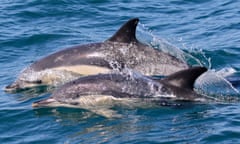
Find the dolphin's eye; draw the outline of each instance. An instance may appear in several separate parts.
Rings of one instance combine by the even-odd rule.
[[[167,92],[167,88],[163,86],[162,88],[161,86],[161,91],[163,92]]]
[[[37,80],[35,81],[34,82],[34,83],[39,84],[43,83],[42,82],[42,80]]]
[[[34,81],[24,81],[27,83],[37,84],[41,84],[42,82],[42,80],[36,80]]]

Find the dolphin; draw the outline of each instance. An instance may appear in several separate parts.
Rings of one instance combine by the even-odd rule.
[[[59,86],[65,83],[78,78],[81,76],[92,75],[103,73],[109,73],[112,69],[120,70],[124,67],[136,70],[145,75],[168,75],[181,70],[185,69],[190,66],[182,60],[178,59],[171,55],[160,51],[140,42],[136,38],[136,29],[139,19],[137,18],[133,18],[128,21],[111,37],[103,42],[86,44],[72,47],[56,52],[45,57],[31,64],[31,65],[21,72],[16,81],[9,85],[5,87],[5,91],[12,92],[29,88],[41,86]]]
[[[65,84],[55,90],[49,98],[35,102],[31,105],[36,108],[39,107],[72,107],[86,109],[98,113],[100,108],[106,106],[111,106],[117,104],[129,104],[127,105],[141,104],[145,103],[146,104],[156,103],[160,105],[164,105],[167,101],[180,102],[192,101],[193,102],[206,102],[212,100],[212,99],[204,95],[196,93],[193,89],[195,80],[203,73],[208,70],[204,67],[195,67],[177,72],[165,78],[161,79],[154,79],[150,77],[145,76],[135,72],[121,73],[122,74],[117,73],[101,74],[82,77],[78,79]]]

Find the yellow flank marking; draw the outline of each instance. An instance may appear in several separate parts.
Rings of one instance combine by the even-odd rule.
[[[110,69],[102,67],[97,66],[85,65],[78,65],[76,66],[68,66],[53,68],[56,70],[64,70],[69,71],[75,73],[77,73],[83,75],[92,75],[102,73],[106,73],[110,72]]]

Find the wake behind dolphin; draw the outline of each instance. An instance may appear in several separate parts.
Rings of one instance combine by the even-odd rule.
[[[99,43],[94,43],[76,46],[59,51],[41,59],[37,61],[32,64],[21,73],[16,81],[12,84],[6,86],[5,91],[14,92],[12,91],[20,90],[31,87],[42,86],[58,86],[75,79],[81,76],[90,75],[101,73],[107,73],[114,69],[121,69],[125,67],[133,69],[145,75],[168,75],[178,71],[189,67],[186,63],[168,54],[161,51],[148,46],[138,41],[135,36],[136,32],[136,28],[139,21],[139,18],[134,18],[125,23],[112,37],[103,42]]]
[[[212,100],[212,99],[197,93],[193,91],[193,85],[196,79],[203,73],[207,71],[207,69],[203,67],[195,67],[189,69],[180,71],[171,75],[166,78],[158,80],[155,80],[150,77],[143,76],[143,75],[134,73],[130,74],[101,74],[83,77],[73,81],[65,84],[58,89],[54,91],[50,98],[33,103],[33,107],[74,107],[86,109],[98,113],[97,109],[106,106],[123,103],[127,103],[132,106],[132,102],[139,104],[146,102],[147,103],[164,103],[168,100],[175,101],[187,101],[204,102]]]

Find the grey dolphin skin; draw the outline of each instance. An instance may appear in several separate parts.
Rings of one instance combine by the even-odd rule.
[[[58,86],[75,79],[81,76],[92,75],[102,73],[107,73],[113,69],[120,69],[123,67],[127,67],[135,70],[145,75],[168,75],[178,71],[189,67],[186,63],[166,53],[161,52],[161,51],[148,46],[138,41],[135,36],[136,32],[136,28],[139,21],[139,18],[133,18],[128,21],[111,37],[104,42],[87,44],[73,47],[65,49],[49,55],[37,61],[32,64],[21,73],[16,81],[10,85],[6,86],[5,91],[12,92],[23,89],[31,87],[43,86]]]
[[[123,102],[128,103],[134,102],[138,104],[142,102],[158,102],[160,103],[166,100],[173,101],[185,101],[204,102],[212,100],[206,96],[197,93],[193,90],[193,86],[196,79],[203,73],[208,70],[204,67],[195,67],[180,71],[160,80],[155,80],[150,77],[144,76],[140,74],[133,73],[125,74],[101,74],[82,77],[76,80],[70,82],[63,85],[58,89],[56,89],[50,97],[44,100],[41,100],[32,104],[33,107],[74,107],[92,110],[92,108],[98,109],[99,107],[104,106],[118,104]]]

